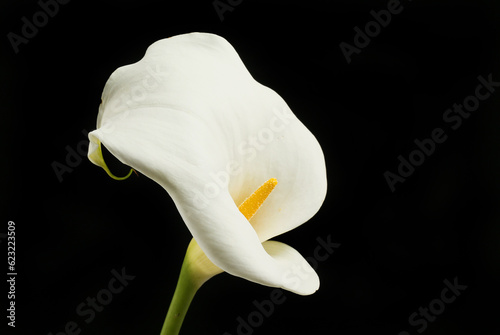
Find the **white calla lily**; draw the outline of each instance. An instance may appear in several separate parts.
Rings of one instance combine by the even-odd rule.
[[[318,211],[324,200],[327,186],[324,157],[320,146],[314,136],[295,116],[285,102],[277,93],[254,80],[231,45],[222,37],[206,33],[191,33],[157,41],[148,48],[144,57],[139,62],[119,68],[110,77],[103,92],[96,130],[90,133],[89,159],[109,172],[100,153],[101,142],[120,161],[159,183],[173,199],[185,223],[203,254],[217,267],[231,274],[266,286],[279,287],[303,295],[314,293],[319,288],[319,278],[307,262],[296,250],[282,243],[267,240],[295,228],[307,221]],[[250,222],[237,207],[264,183],[273,178],[278,182],[263,204],[257,201],[259,209]],[[308,276],[294,276],[298,265]]]

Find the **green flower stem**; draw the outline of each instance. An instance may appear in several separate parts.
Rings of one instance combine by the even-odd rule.
[[[192,274],[190,262],[185,259],[182,266],[181,271],[173,297],[160,335],[178,335],[191,302],[200,286],[202,285],[197,282]]]

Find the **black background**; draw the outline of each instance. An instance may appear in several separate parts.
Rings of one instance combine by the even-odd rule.
[[[108,76],[118,67],[138,61],[151,43],[162,38],[194,31],[212,32],[225,37],[235,48],[256,80],[278,92],[322,144],[327,163],[329,186],[327,199],[318,214],[304,225],[277,238],[310,257],[320,236],[341,244],[337,251],[317,267],[322,286],[315,295],[304,297],[286,293],[286,300],[252,332],[256,334],[381,334],[418,333],[407,317],[440,296],[445,279],[467,285],[467,289],[426,328],[424,334],[499,334],[500,210],[498,205],[500,185],[499,91],[485,102],[455,131],[441,119],[445,110],[474,93],[480,75],[500,80],[500,6],[493,1],[422,0],[400,1],[404,9],[348,64],[338,45],[342,42],[353,44],[355,26],[362,28],[373,18],[369,11],[387,9],[387,1],[243,1],[220,19],[211,1],[172,1],[138,0],[72,1],[61,8],[16,55],[7,38],[8,32],[21,33],[23,15],[30,19],[40,8],[36,1],[3,1],[0,6],[2,45],[0,57],[1,112],[1,233],[6,233],[8,220],[16,222],[17,306],[16,330],[8,329],[7,334],[58,334],[70,320],[78,323],[82,334],[159,334],[177,280],[177,276],[190,235],[168,195],[158,184],[140,175],[118,183],[84,157],[60,183],[52,166],[54,161],[65,164],[67,145],[74,150],[88,141],[81,131],[93,131],[101,93]],[[237,334],[238,317],[246,319],[255,308],[251,301],[268,299],[272,289],[221,273],[204,285],[195,297],[180,334]],[[397,172],[399,154],[406,157],[415,149],[414,140],[427,138],[435,127],[444,128],[449,138],[403,183],[398,183],[392,193],[382,175],[387,171]],[[108,286],[112,269],[123,269],[136,278],[87,325],[75,307]],[[4,283],[2,297],[2,327],[6,325],[7,287]],[[4,236],[0,245],[6,265],[7,244]],[[125,168],[117,164],[112,167],[119,172]]]

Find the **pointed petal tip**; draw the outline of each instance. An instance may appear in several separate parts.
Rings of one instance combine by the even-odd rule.
[[[285,284],[282,288],[291,292],[303,296],[313,295],[317,290],[318,292],[320,284],[318,275],[314,272],[315,273],[309,273],[300,275],[296,274],[287,274],[287,276],[284,280]]]
[[[275,241],[267,241],[263,243],[263,245],[266,251],[278,264],[281,268],[281,288],[300,295],[310,295],[314,293],[319,289],[320,283],[319,278],[316,272],[300,253],[293,248],[283,243]]]
[[[123,180],[128,179],[135,170],[131,168],[127,175],[120,177],[115,176],[110,170],[104,160],[102,152],[101,143],[99,139],[95,135],[95,130],[88,135],[90,141],[89,143],[89,147],[87,156],[90,161],[94,164],[104,169],[106,172],[112,179],[120,181]]]

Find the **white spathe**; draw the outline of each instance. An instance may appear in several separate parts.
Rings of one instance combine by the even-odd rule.
[[[327,186],[324,157],[318,141],[295,116],[285,102],[277,93],[255,81],[247,70],[233,47],[222,37],[207,33],[190,33],[157,41],[148,48],[144,57],[136,63],[118,68],[110,77],[104,89],[96,129],[90,133],[89,159],[96,165],[103,166],[96,154],[101,142],[118,159],[160,184],[171,196],[189,230],[209,259],[227,273],[267,286],[280,287],[302,295],[313,294],[319,287],[319,278],[303,257],[294,249],[282,243],[267,240],[295,228],[310,219],[319,209],[325,198]],[[236,207],[269,178],[277,178],[278,185],[249,223]]]

